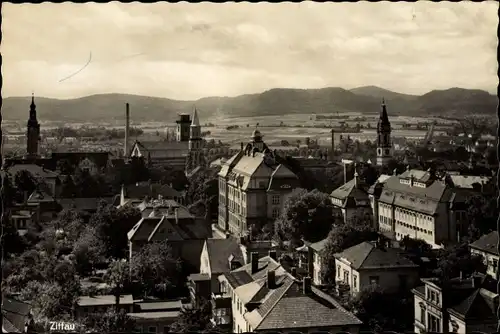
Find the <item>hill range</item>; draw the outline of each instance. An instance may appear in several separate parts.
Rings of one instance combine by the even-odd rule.
[[[398,93],[374,86],[367,86],[349,90],[334,87],[319,89],[273,89],[257,94],[249,94],[232,97],[208,97],[193,101],[181,101],[163,98],[122,94],[103,94],[65,100],[37,97],[36,102],[39,121],[89,122],[122,120],[125,112],[124,104],[128,102],[131,108],[131,118],[135,121],[148,121],[173,122],[179,113],[190,113],[195,104],[199,112],[200,118],[207,122],[213,117],[240,117],[293,114],[324,114],[342,112],[359,112],[366,114],[379,112],[381,99],[385,98],[389,114],[409,116],[436,116],[440,115],[455,116],[477,114],[494,116],[497,109],[497,97],[485,91],[456,88],[444,90],[434,90],[421,96]],[[3,99],[2,113],[4,120],[23,121],[27,119],[31,97],[9,97]]]

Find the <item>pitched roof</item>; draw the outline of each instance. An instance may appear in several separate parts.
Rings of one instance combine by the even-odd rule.
[[[200,126],[198,115],[196,107],[194,107],[192,119],[191,126],[195,127],[196,126]]]
[[[477,240],[469,245],[471,248],[483,251],[492,254],[499,255],[497,247],[499,239],[498,236],[498,231],[494,231],[490,233],[482,236]]]
[[[311,243],[308,247],[313,249],[313,250],[317,252],[321,252],[324,248],[326,245],[328,241],[328,238],[326,238],[322,240],[314,243]]]
[[[252,266],[251,262],[239,268],[228,273],[224,274],[233,288],[237,288],[241,285],[266,277],[267,277],[267,270],[276,270],[279,272],[277,274],[285,271],[281,266],[279,262],[276,261],[269,256],[266,256],[259,259],[258,266],[258,270],[254,273],[252,273]]]
[[[417,268],[418,266],[410,260],[402,255],[400,251],[393,248],[383,248],[375,246],[372,242],[363,242],[334,255],[338,259],[344,258],[351,263],[351,267],[356,270],[363,269],[388,268],[409,267],[413,267]]]
[[[357,179],[353,179],[336,189],[329,196],[338,199],[343,200],[343,206],[352,205],[357,207],[357,201],[368,201],[368,193],[365,188],[366,186],[359,177]]]
[[[2,318],[3,322],[2,327],[2,332],[13,333],[20,333],[24,332],[26,322],[29,318],[29,316],[31,309],[31,305],[5,296],[2,296]]]
[[[144,141],[142,142],[136,141],[133,147],[138,146],[142,156],[146,157],[150,157],[153,159],[171,158],[180,157],[187,157],[189,142],[165,141],[152,141],[148,142]],[[133,152],[134,147],[131,151]]]
[[[55,172],[35,164],[17,164],[15,165],[9,166],[7,170],[13,178],[14,176],[15,178],[16,173],[22,170],[26,170],[27,171],[35,177],[38,178],[42,178],[47,179],[52,178],[56,178],[60,175],[59,174]]]
[[[55,201],[53,197],[45,191],[44,191],[40,189],[36,189],[30,196],[29,195],[28,202],[35,202],[39,203],[44,202],[53,202]]]
[[[480,184],[483,183],[488,183],[491,179],[491,177],[481,176],[456,175],[449,175],[453,183],[456,187],[469,189],[473,189],[473,184],[476,183]]]
[[[163,217],[144,217],[127,233],[128,241],[140,240],[144,240],[144,241],[148,240],[151,234],[156,228],[159,224],[162,221]]]
[[[182,196],[179,192],[168,185],[156,183],[142,182],[136,184],[125,186],[125,198],[132,198],[143,199],[147,196],[157,198],[160,194],[163,198],[168,199],[178,198]]]
[[[100,295],[98,296],[83,296],[79,297],[78,302],[78,306],[84,307],[91,306],[100,306],[115,305],[116,300],[114,295]],[[129,305],[133,304],[133,295],[121,295],[119,303],[122,305]]]
[[[238,244],[235,239],[231,238],[225,239],[207,239],[205,242],[207,249],[208,256],[212,273],[221,273],[228,272],[232,269],[229,266],[229,257],[233,255],[233,260],[238,262],[242,265],[244,264],[244,260],[242,252]]]

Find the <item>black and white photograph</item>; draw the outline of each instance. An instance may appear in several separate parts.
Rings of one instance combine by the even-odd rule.
[[[427,333],[493,333],[500,329],[499,229],[498,85],[499,5],[497,1],[419,2],[212,2],[1,3],[0,193],[1,333],[259,333],[330,334]]]

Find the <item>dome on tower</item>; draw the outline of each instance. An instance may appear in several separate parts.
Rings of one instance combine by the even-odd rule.
[[[259,130],[257,129],[255,129],[252,134],[252,138],[261,138],[262,136]]]

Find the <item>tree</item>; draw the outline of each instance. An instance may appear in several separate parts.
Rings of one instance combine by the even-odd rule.
[[[28,171],[26,170],[19,170],[15,175],[15,185],[17,188],[21,198],[25,198],[23,197],[27,195],[27,196],[31,195],[36,188],[37,186],[37,182],[33,175]]]
[[[315,190],[308,192],[303,189],[299,189],[296,193],[292,195],[285,201],[283,210],[275,223],[275,232],[280,239],[292,241],[292,244],[299,244],[301,239],[304,239],[313,242],[319,241],[325,238],[332,227],[333,219],[333,207],[328,195]]]
[[[476,194],[467,198],[466,202],[467,212],[467,217],[470,228],[469,235],[474,241],[482,235],[497,229],[497,221],[499,214],[499,210],[497,206],[496,196],[491,196],[487,197],[482,194]]]
[[[209,302],[204,301],[199,308],[195,308],[183,309],[180,314],[178,320],[172,324],[170,328],[170,332],[184,333],[193,332],[199,332],[203,333],[208,332],[219,331],[221,330],[214,326],[210,320],[211,318],[211,310]]]
[[[62,160],[58,160],[56,164],[56,168],[61,174],[65,175],[69,175],[73,174],[75,169],[68,159],[60,159]]]
[[[90,315],[83,321],[87,331],[98,333],[108,334],[113,333],[130,333],[135,332],[136,328],[136,322],[126,314],[125,310],[116,311],[115,309],[108,309],[106,313],[102,314],[102,313]]]
[[[335,257],[334,255],[348,248],[356,245],[362,242],[376,240],[378,237],[376,230],[369,225],[357,220],[351,222],[348,224],[336,224],[332,229],[328,235],[326,244],[321,253],[322,261],[323,262],[321,275],[322,279],[325,284],[334,285],[336,274]]]
[[[84,231],[76,241],[74,244],[72,253],[74,256],[75,266],[78,273],[82,276],[88,275],[88,274],[93,272],[95,264],[99,262],[104,255],[105,251],[105,247],[102,243],[95,227],[90,226],[86,226]]]
[[[465,275],[469,275],[475,272],[484,272],[484,265],[482,256],[471,253],[468,246],[469,242],[464,242],[459,244],[440,250],[438,257],[437,269],[433,271],[435,275],[445,280],[452,278],[457,277],[462,273]]]
[[[76,186],[71,175],[65,175],[62,180],[61,185],[61,191],[60,196],[64,198],[69,198],[76,197],[79,192],[79,191]]]
[[[363,323],[367,330],[377,333],[392,331],[404,333],[412,329],[414,318],[413,306],[414,301],[413,296],[409,291],[395,294],[389,294],[376,287],[368,287],[360,292],[357,296],[350,298],[347,303],[347,308],[355,314]]]
[[[90,219],[89,225],[95,227],[97,232],[105,247],[105,256],[111,258],[120,259],[126,256],[128,244],[127,234],[130,230],[142,217],[142,216],[139,210],[130,206],[126,206],[118,209],[112,205],[101,203],[98,208],[96,213],[93,214]]]
[[[147,244],[138,252],[133,255],[130,263],[132,276],[135,280],[139,281],[142,286],[142,290],[145,295],[155,292],[166,291],[178,284],[178,274],[181,268],[179,261],[172,256],[170,247],[165,240],[160,242],[152,242]]]
[[[105,276],[105,280],[112,288],[115,296],[116,302],[116,310],[119,311],[119,300],[124,288],[129,285],[130,273],[130,269],[129,265],[126,261],[122,260],[112,262]]]

